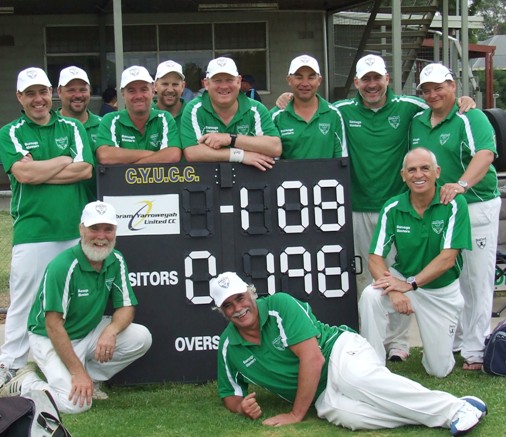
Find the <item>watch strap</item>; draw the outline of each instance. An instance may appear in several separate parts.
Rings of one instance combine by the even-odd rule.
[[[232,134],[229,134],[231,139],[230,146],[231,148],[235,147],[235,145],[237,138],[237,134],[236,134],[230,133]]]

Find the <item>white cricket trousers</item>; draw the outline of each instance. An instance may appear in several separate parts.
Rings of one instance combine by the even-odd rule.
[[[104,316],[102,320],[97,327],[82,339],[72,341],[73,348],[91,379],[95,381],[106,381],[137,359],[144,355],[150,348],[152,341],[151,335],[147,328],[142,325],[132,323],[123,331],[117,335],[115,350],[111,361],[104,363],[95,360],[94,356],[99,338],[103,331],[111,322],[111,316]],[[72,378],[67,368],[58,355],[53,346],[51,340],[47,337],[29,333],[29,338],[33,356],[35,361],[46,377],[47,383],[35,375],[29,375],[23,380],[21,396],[29,390],[49,390],[61,412],[71,414],[87,411],[92,406],[85,403],[81,408],[79,403],[75,405],[68,399],[72,386]]]
[[[36,296],[39,286],[48,263],[61,252],[77,244],[79,239],[57,242],[48,242],[20,244],[13,246],[12,251],[10,278],[10,302],[5,323],[5,333],[4,342],[0,354],[0,362],[13,369],[18,369],[26,365],[29,351],[29,345],[27,331],[27,324],[28,316]]]
[[[357,334],[345,332],[337,339],[330,356],[327,386],[318,398],[315,405],[319,417],[324,418],[333,424],[354,430],[369,429],[392,428],[407,425],[420,425],[449,428],[453,417],[465,402],[446,392],[429,390],[416,382],[390,372],[384,365],[366,339]]]
[[[373,279],[368,268],[368,256],[373,234],[379,218],[379,213],[373,212],[352,212],[353,222],[354,246],[355,255],[362,257],[363,270],[362,274],[356,275],[357,287],[357,295],[359,299],[364,289],[372,283]],[[390,315],[389,328],[385,341],[385,348],[389,351],[395,349],[403,351],[409,354],[409,327],[411,318],[408,316],[403,316],[396,313]],[[385,261],[388,267],[393,265],[397,248],[393,246]]]
[[[459,280],[457,279],[447,286],[436,289],[419,288],[405,293],[406,297],[410,299],[418,325],[423,346],[423,352],[422,363],[427,373],[437,377],[445,377],[451,372],[455,364],[453,349],[454,338],[460,314],[464,306],[464,300],[460,292]],[[365,337],[377,353],[384,364],[386,357],[386,351],[384,345],[384,340],[387,334],[389,314],[397,313],[387,295],[382,295],[382,289],[377,289],[369,286],[364,291],[359,302],[359,312],[361,323],[361,335]],[[394,271],[397,277],[403,278],[398,273]],[[401,314],[402,317],[409,317]]]
[[[499,218],[501,203],[500,197],[487,201],[468,204],[471,223],[472,245],[472,251],[466,250],[462,252],[464,265],[460,278],[460,285],[465,304],[460,321],[460,328],[457,332],[454,346],[455,350],[461,350],[462,357],[469,362],[483,362],[484,341],[490,332],[490,323],[493,301]]]

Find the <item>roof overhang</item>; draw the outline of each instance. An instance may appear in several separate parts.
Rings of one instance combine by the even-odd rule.
[[[483,45],[479,44],[468,44],[469,51],[469,59],[478,58],[485,58],[489,53],[492,57],[495,54],[496,46]],[[434,39],[425,39],[423,42],[423,47],[427,47],[434,48]],[[440,48],[442,45],[440,41]]]
[[[328,12],[334,12],[343,10],[370,2],[361,0],[265,0],[261,1],[241,0],[224,1],[216,0],[151,0],[147,2],[141,2],[137,0],[121,0],[122,14],[153,13],[186,13],[210,11],[219,11],[223,12],[251,10],[264,11],[291,11],[316,10]],[[95,14],[108,14],[113,13],[113,0],[80,0],[76,1],[48,0],[3,0],[0,9],[0,14],[29,15]]]

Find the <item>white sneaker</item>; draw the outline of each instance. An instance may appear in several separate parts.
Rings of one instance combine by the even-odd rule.
[[[475,427],[486,414],[486,405],[480,400],[479,400],[483,405],[485,409],[475,407],[474,405],[465,398],[461,398],[466,401],[464,405],[459,409],[453,418],[450,427],[450,432],[452,436],[458,436],[463,435]]]
[[[35,363],[28,363],[26,366],[16,371],[15,376],[9,379],[7,383],[1,388],[0,393],[0,397],[5,397],[20,396],[21,392],[21,388],[23,380],[29,375],[36,375],[36,367]]]
[[[92,399],[99,400],[105,400],[109,399],[108,394],[101,390],[101,383],[95,381],[93,385],[94,386],[93,391]]]
[[[409,356],[409,353],[403,350],[399,349],[391,349],[388,354],[388,360],[392,362],[402,362],[406,361]]]
[[[9,369],[4,363],[0,363],[0,388],[1,388],[13,378],[16,374],[16,370],[13,369]]]

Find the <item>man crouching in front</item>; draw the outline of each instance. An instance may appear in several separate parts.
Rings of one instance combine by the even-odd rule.
[[[80,243],[60,254],[50,262],[44,275],[28,320],[29,340],[34,360],[48,381],[41,380],[35,372],[35,367],[31,363],[19,372],[0,390],[0,396],[12,396],[21,395],[33,389],[50,391],[61,413],[79,413],[88,410],[92,404],[92,399],[103,399],[108,397],[100,388],[99,382],[108,380],[131,363],[145,354],[152,344],[152,336],[145,326],[132,323],[137,300],[129,283],[127,266],[121,253],[115,249],[117,222],[113,205],[98,201],[87,204],[83,211],[80,226]],[[110,300],[115,311],[112,316],[105,316],[104,312]]]

